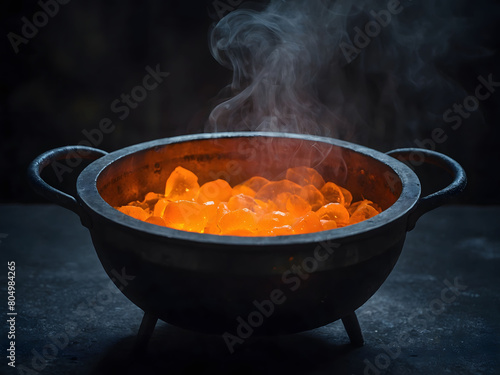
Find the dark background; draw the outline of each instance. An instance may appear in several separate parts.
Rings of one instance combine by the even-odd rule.
[[[35,1],[3,1],[0,6],[1,21],[0,134],[0,202],[44,202],[27,187],[25,175],[28,164],[39,154],[54,147],[76,144],[87,138],[81,132],[98,128],[101,118],[111,118],[116,127],[110,134],[106,134],[98,147],[107,151],[154,139],[204,131],[206,119],[220,90],[231,81],[231,71],[219,65],[211,56],[208,47],[208,30],[218,18],[213,1],[166,1],[148,0],[140,2],[124,1],[86,1],[72,0],[59,7],[58,13],[15,53],[6,34],[12,31],[21,36],[22,17],[32,18],[41,8]],[[460,202],[482,204],[500,203],[499,187],[499,122],[500,87],[455,131],[448,130],[449,139],[435,149],[454,158],[466,168],[470,184]],[[462,88],[462,92],[472,96],[478,83],[477,77],[492,74],[495,81],[500,81],[498,44],[500,28],[497,24],[499,14],[497,1],[478,0],[461,7],[456,15],[471,27],[453,39],[450,54],[441,68],[443,76]],[[357,129],[359,143],[383,151],[398,147],[415,146],[414,140],[430,138],[432,130],[443,120],[438,118],[432,123],[421,120],[409,130],[409,124],[401,123],[396,130],[372,123],[366,118],[367,129]],[[112,102],[142,82],[146,66],[155,67],[171,74],[121,121],[109,108]],[[467,55],[466,45],[482,46],[488,53]],[[419,97],[408,97],[409,101],[421,103],[421,111],[425,112],[426,98],[424,93]],[[454,59],[452,53],[461,50],[461,58]],[[369,45],[366,50],[367,57],[375,46]],[[442,104],[441,114],[450,106]],[[465,98],[465,94],[457,94],[457,98]]]

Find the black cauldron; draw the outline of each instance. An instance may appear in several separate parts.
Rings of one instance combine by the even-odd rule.
[[[109,277],[116,280],[116,273],[125,273],[130,279],[126,286],[118,285],[130,300],[146,312],[138,343],[145,344],[158,318],[182,328],[240,338],[244,334],[286,334],[312,329],[342,318],[352,342],[362,345],[362,338],[354,311],[367,301],[379,288],[392,270],[400,254],[407,233],[422,214],[444,203],[463,189],[466,183],[465,173],[458,163],[443,154],[422,149],[403,149],[384,154],[362,146],[334,139],[306,135],[275,133],[215,133],[175,137],[139,144],[110,153],[83,146],[66,147],[46,152],[34,160],[29,169],[29,177],[33,188],[48,199],[77,213],[90,232],[98,256]],[[233,186],[254,175],[260,175],[270,179],[279,179],[288,167],[307,165],[314,168],[328,181],[334,181],[350,190],[355,199],[365,198],[376,201],[384,211],[369,220],[342,228],[307,234],[271,237],[222,236],[187,232],[154,225],[134,219],[112,208],[143,197],[149,191],[161,192],[170,173],[179,165],[193,171],[201,183],[221,177]],[[84,159],[96,159],[82,171],[77,180],[77,195],[73,197],[51,187],[41,179],[40,172],[51,163],[74,157],[75,153]],[[451,173],[454,182],[441,191],[422,198],[419,179],[409,167],[397,159],[406,160],[416,153],[427,162],[435,164]]]

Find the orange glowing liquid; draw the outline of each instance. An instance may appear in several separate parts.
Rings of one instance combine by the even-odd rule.
[[[272,236],[301,234],[334,229],[361,222],[382,212],[378,205],[368,200],[352,202],[352,194],[346,189],[331,182],[325,182],[322,176],[314,169],[307,167],[294,167],[287,170],[285,179],[278,181],[271,181],[259,176],[255,176],[233,187],[223,180],[214,180],[199,186],[197,175],[180,166],[172,172],[167,181],[164,194],[148,193],[143,201],[132,202],[117,209],[126,214],[140,220],[153,224],[186,231],[219,235],[248,236]]]

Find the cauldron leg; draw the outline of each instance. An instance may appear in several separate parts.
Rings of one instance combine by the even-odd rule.
[[[363,346],[364,341],[358,320],[354,311],[352,313],[343,318],[342,319],[343,324],[352,344],[358,347]]]
[[[145,312],[137,336],[134,347],[134,352],[140,353],[145,351],[147,347],[149,341],[151,337],[158,319],[158,317],[150,313]]]

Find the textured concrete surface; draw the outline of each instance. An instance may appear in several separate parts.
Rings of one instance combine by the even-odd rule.
[[[132,346],[143,313],[111,285],[96,256],[88,233],[73,213],[52,205],[2,205],[0,209],[0,287],[3,300],[1,310],[5,320],[7,311],[7,261],[16,261],[16,369],[9,368],[4,353],[0,362],[0,374],[136,374],[140,373],[201,374],[257,374],[270,373],[285,374],[500,374],[500,207],[483,207],[453,206],[438,209],[425,215],[408,235],[400,260],[383,286],[357,313],[366,341],[362,348],[352,348],[340,322],[300,334],[270,338],[250,339],[231,356],[221,337],[193,333],[162,323],[158,325],[147,353],[141,357],[131,355]],[[6,353],[8,324],[3,323],[0,335],[0,348]]]

